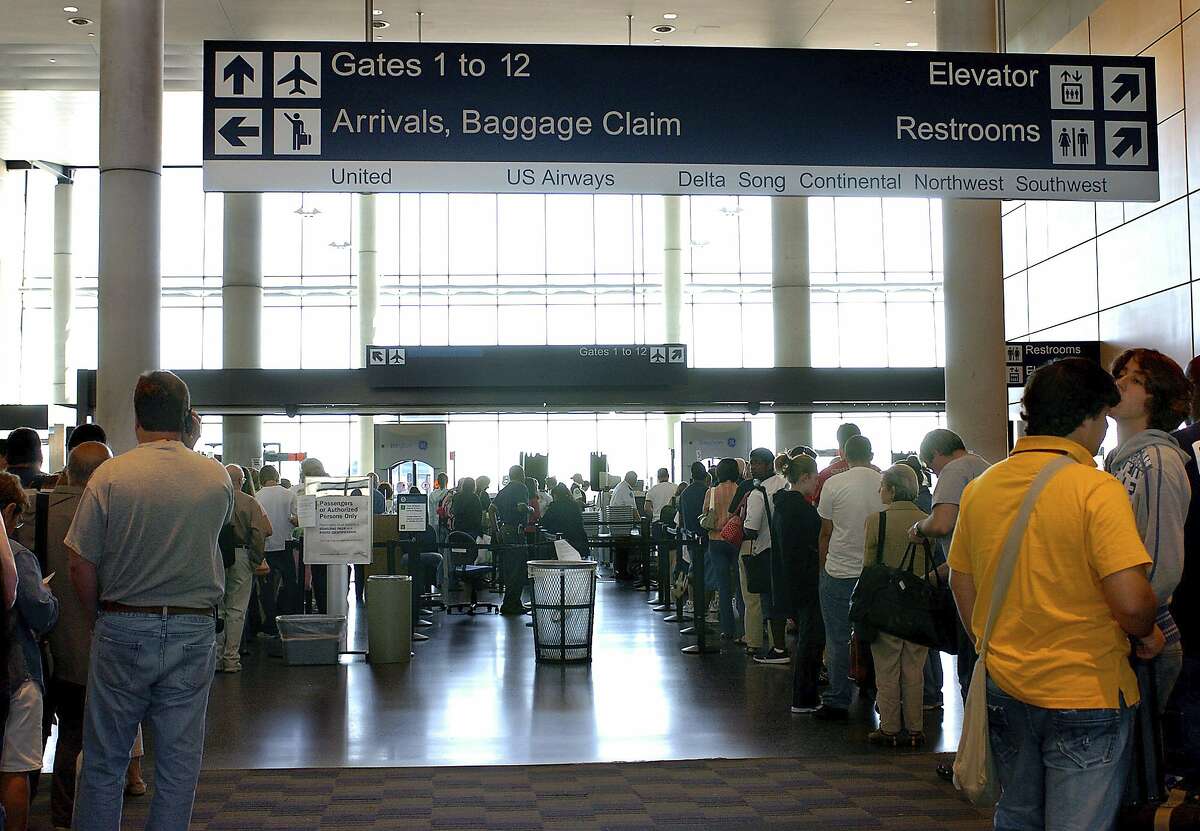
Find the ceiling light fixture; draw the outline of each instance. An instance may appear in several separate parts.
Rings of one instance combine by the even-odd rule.
[[[93,21],[90,19],[82,17],[75,17],[68,20],[69,23],[73,25],[82,27],[92,25]]]
[[[910,42],[906,42],[906,46],[909,47],[915,47],[919,46],[919,42],[913,41],[908,41]]]
[[[875,42],[872,44],[876,47],[880,47],[881,46],[881,42]]]
[[[663,19],[668,20],[674,20],[678,18],[678,13],[663,13]]]
[[[95,33],[87,33],[87,36],[90,37],[94,38],[96,36]]]
[[[63,11],[67,13],[76,13],[80,10],[75,6],[63,6]]]
[[[391,24],[385,20],[374,20],[371,25],[375,29],[382,29],[387,28]]]
[[[54,58],[50,58],[48,59],[50,63],[55,63],[58,61]]]
[[[373,15],[378,16],[383,14],[383,11],[379,9],[373,9],[372,12]]]
[[[666,24],[660,24],[652,27],[652,31],[658,34],[668,34],[676,31],[677,26]]]

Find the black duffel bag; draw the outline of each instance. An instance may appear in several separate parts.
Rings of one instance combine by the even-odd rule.
[[[933,585],[924,576],[934,571],[935,566],[928,540],[909,544],[899,569],[886,565],[882,559],[887,515],[886,510],[879,515],[880,520],[875,562],[864,568],[851,597],[850,619],[860,634],[872,641],[876,632],[882,632],[945,653],[956,654],[958,649],[958,617],[952,594],[947,586]],[[917,570],[916,561],[918,547],[924,555],[923,569]]]

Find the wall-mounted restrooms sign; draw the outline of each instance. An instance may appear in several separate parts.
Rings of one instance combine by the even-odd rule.
[[[784,49],[396,43],[207,42],[204,59],[204,179],[206,191],[351,191],[850,195],[1152,201],[1158,198],[1156,115],[1153,62],[1150,58]]]

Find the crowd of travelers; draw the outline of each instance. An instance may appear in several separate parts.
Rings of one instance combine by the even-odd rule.
[[[973,682],[986,685],[987,733],[1001,790],[995,821],[998,828],[1098,829],[1112,827],[1134,759],[1131,736],[1137,708],[1150,708],[1165,723],[1171,770],[1195,780],[1200,771],[1200,640],[1194,611],[1200,575],[1195,553],[1200,547],[1200,357],[1184,371],[1162,352],[1138,348],[1121,353],[1108,371],[1089,361],[1067,358],[1032,374],[1021,402],[1024,429],[1008,458],[990,465],[949,428],[929,431],[915,454],[878,467],[870,439],[850,422],[837,428],[837,458],[822,470],[810,446],[691,465],[688,482],[675,484],[664,467],[642,498],[632,471],[604,496],[607,504],[650,519],[656,540],[673,537],[672,572],[687,573],[696,627],[712,626],[714,639],[763,666],[791,667],[791,712],[824,722],[869,721],[868,743],[881,748],[922,747],[928,720],[942,717],[943,654],[952,653],[964,701]],[[259,631],[272,635],[276,615],[302,611],[308,589],[322,602],[327,568],[303,566],[297,554],[297,495],[308,478],[328,475],[318,459],[305,459],[296,489],[272,467],[225,466],[193,450],[202,428],[183,381],[168,371],[142,374],[133,393],[138,446],[114,458],[100,425],[80,425],[69,437],[65,470],[45,473],[39,435],[24,427],[8,434],[0,477],[0,585],[3,614],[0,781],[0,827],[25,831],[51,725],[59,731],[49,802],[55,828],[117,829],[125,797],[147,793],[141,770],[143,726],[158,746],[149,828],[187,828],[201,764],[208,693],[214,673],[238,673],[246,641]],[[450,534],[467,534],[483,549],[519,546],[540,530],[589,558],[588,481],[537,480],[515,465],[494,497],[488,477],[436,478],[427,496],[428,527],[415,544],[422,583],[435,582]],[[502,557],[504,615],[526,614],[524,558]],[[395,498],[391,485],[370,481],[377,514]],[[1111,418],[1116,424],[1116,446],[1096,466]],[[923,586],[920,615],[905,584]]]

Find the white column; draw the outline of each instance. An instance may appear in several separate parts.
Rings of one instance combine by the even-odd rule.
[[[225,193],[223,199],[222,363],[225,368],[261,368],[262,268],[262,206],[261,193]],[[261,415],[223,416],[223,439],[222,458],[225,463],[250,466],[253,460],[262,458],[262,438]]]
[[[774,364],[778,367],[811,367],[810,282],[808,212],[807,197],[772,197],[772,302],[774,329]],[[775,442],[777,453],[801,444],[812,446],[812,413],[776,413],[775,418]]]
[[[1008,406],[1004,367],[1004,304],[1000,201],[990,200],[969,200],[947,199],[942,204],[947,425],[962,437],[966,445],[994,463],[1006,457]],[[995,52],[997,48],[995,0],[938,0],[936,20],[939,51]]]
[[[105,31],[100,54],[100,149],[97,420],[105,429],[114,452],[121,453],[136,445],[132,396],[138,374],[160,366],[160,226],[164,0],[102,0],[101,13]]]
[[[681,343],[681,319],[683,302],[682,263],[681,196],[664,196],[664,330],[666,343]],[[670,414],[666,416],[667,448],[676,457],[674,466],[679,467],[677,448],[677,432],[681,416]],[[680,469],[672,473],[678,475],[680,481],[685,480],[684,471]],[[668,466],[668,460],[663,460],[663,466]]]
[[[69,351],[74,287],[72,271],[72,202],[73,184],[69,181],[58,181],[54,191],[53,276],[52,298],[53,326],[52,403],[63,405],[68,403],[73,385],[68,377],[67,356]]]
[[[358,194],[357,198],[358,236],[358,286],[359,334],[358,365],[363,366],[366,345],[374,344],[378,303],[378,285],[376,227],[376,198],[374,194]],[[359,416],[357,420],[359,428],[358,455],[360,473],[366,474],[374,470],[374,421],[372,416]]]

